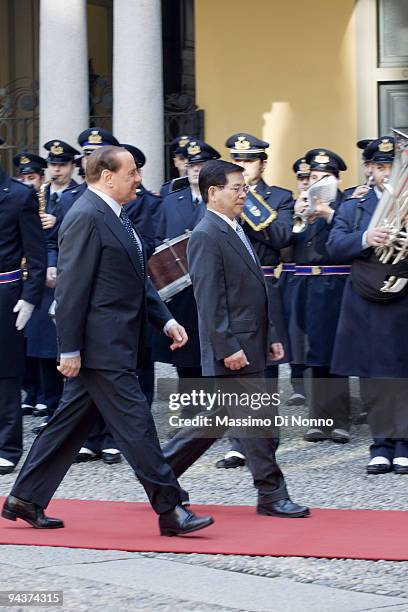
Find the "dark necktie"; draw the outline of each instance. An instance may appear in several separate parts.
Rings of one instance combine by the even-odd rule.
[[[126,212],[122,209],[120,213],[120,218],[125,229],[131,238],[134,245],[135,245],[143,274],[144,274],[144,262],[143,253],[141,247],[140,247],[135,235],[132,224]]]
[[[49,204],[48,208],[49,210],[49,214],[55,214],[55,213],[57,206],[59,200],[57,192],[53,192],[50,196],[49,200]]]

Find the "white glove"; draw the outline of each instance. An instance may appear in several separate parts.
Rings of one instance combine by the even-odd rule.
[[[16,320],[16,327],[19,331],[23,330],[25,326],[30,318],[34,309],[34,305],[33,305],[28,302],[24,300],[20,299],[14,307],[13,310],[14,313],[19,313]]]
[[[56,278],[57,268],[55,267],[49,267],[47,268],[46,277],[46,286],[50,288],[55,288],[56,284]]]

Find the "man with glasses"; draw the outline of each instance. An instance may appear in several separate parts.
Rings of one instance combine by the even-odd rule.
[[[277,341],[274,327],[271,321],[267,288],[258,257],[237,220],[243,209],[247,190],[241,167],[225,161],[213,160],[203,165],[199,178],[200,190],[207,209],[204,217],[192,233],[188,248],[188,263],[198,310],[202,368],[204,377],[212,377],[216,389],[227,389],[233,393],[258,393],[262,386],[267,359],[277,360],[283,358],[283,346]],[[288,518],[306,517],[309,513],[309,509],[290,500],[283,475],[276,461],[275,454],[278,442],[274,425],[275,408],[271,405],[256,412],[244,407],[245,416],[268,416],[273,423],[271,427],[236,427],[236,434],[241,440],[258,495],[257,514]],[[243,406],[238,401],[232,407],[219,402],[215,409],[202,414],[212,419],[213,428],[206,425],[183,427],[164,449],[165,456],[176,474],[180,475],[202,455],[228,428],[217,419],[241,417]]]
[[[268,143],[248,133],[240,132],[230,136],[225,143],[234,162],[243,169],[243,176],[248,188],[242,214],[239,221],[260,260],[268,289],[274,322],[279,336],[283,340],[287,362],[289,354],[287,335],[282,300],[277,278],[275,274],[280,261],[280,250],[289,245],[292,236],[293,196],[291,191],[275,186],[269,186],[263,179],[263,173],[266,167]],[[232,439],[231,448],[222,459],[215,464],[219,468],[235,468],[245,464],[245,456],[240,440]],[[265,370],[265,377],[269,379],[271,392],[277,392],[278,386],[279,367],[277,361],[269,362]]]

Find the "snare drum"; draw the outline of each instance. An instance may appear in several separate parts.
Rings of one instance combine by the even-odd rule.
[[[175,295],[192,284],[188,273],[187,252],[187,245],[191,232],[189,231],[184,234],[171,240],[165,240],[163,244],[156,248],[148,263],[148,267],[149,275],[159,294],[163,301],[168,301]]]

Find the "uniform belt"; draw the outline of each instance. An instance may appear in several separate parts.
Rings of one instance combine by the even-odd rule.
[[[263,273],[265,277],[275,277],[278,266],[261,266],[262,268]]]
[[[2,284],[19,281],[22,277],[22,271],[23,270],[19,269],[13,271],[0,273],[0,284]]]
[[[296,265],[295,268],[296,268],[295,273],[297,275],[346,275],[350,274],[351,265],[338,265],[308,266],[302,266]]]
[[[282,273],[285,272],[293,272],[293,274],[296,270],[296,266],[295,263],[283,263],[282,266]]]

